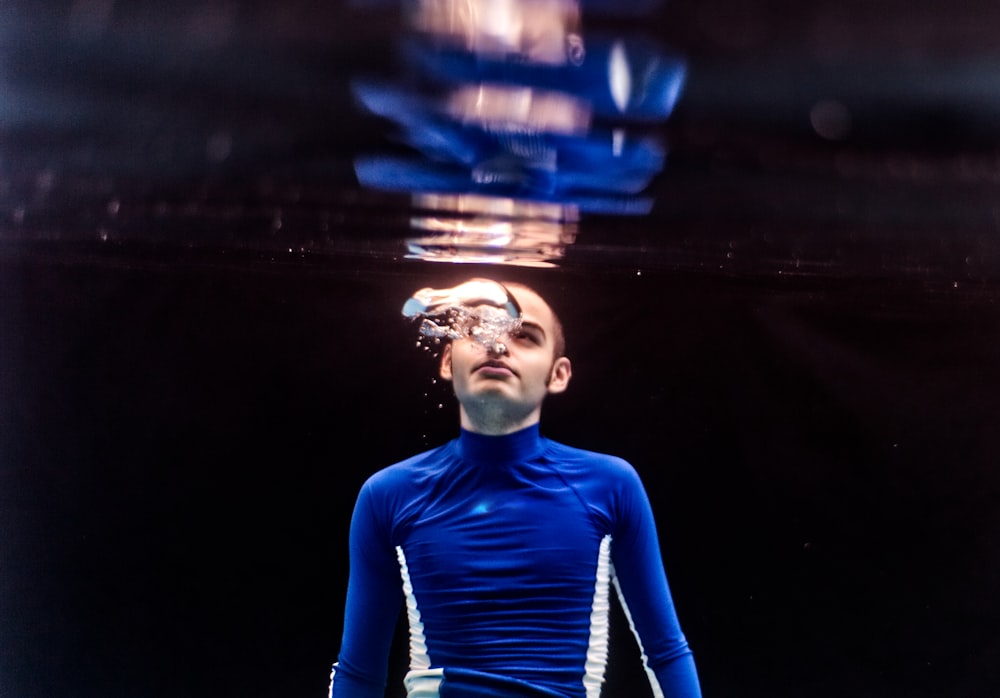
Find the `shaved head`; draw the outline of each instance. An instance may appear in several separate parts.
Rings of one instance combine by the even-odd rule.
[[[512,281],[501,281],[500,283],[510,291],[515,298],[520,302],[520,298],[522,294],[527,293],[534,295],[542,302],[549,312],[551,316],[551,331],[553,339],[554,354],[554,358],[559,358],[565,356],[566,352],[566,341],[562,323],[555,311],[547,301],[533,288],[523,283]]]

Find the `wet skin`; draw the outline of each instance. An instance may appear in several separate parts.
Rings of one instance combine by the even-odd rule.
[[[569,358],[555,356],[555,331],[552,311],[542,298],[529,289],[513,286],[510,290],[522,308],[522,321],[518,329],[502,337],[489,350],[471,339],[454,340],[446,347],[441,357],[440,374],[443,379],[451,381],[460,405],[461,426],[467,430],[487,434],[511,433],[539,421],[542,402],[547,395],[563,392],[567,387],[572,373]]]

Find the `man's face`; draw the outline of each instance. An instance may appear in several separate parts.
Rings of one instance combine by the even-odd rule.
[[[442,378],[453,382],[455,393],[465,413],[487,403],[500,404],[511,411],[511,416],[520,419],[540,410],[541,404],[547,394],[561,392],[566,389],[571,375],[570,363],[566,357],[556,358],[554,349],[555,329],[552,311],[541,297],[528,289],[513,287],[512,292],[522,309],[521,327],[511,335],[504,335],[499,342],[507,351],[488,349],[470,339],[455,340],[443,351],[440,371]]]

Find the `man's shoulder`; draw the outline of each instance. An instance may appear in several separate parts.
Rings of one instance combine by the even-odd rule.
[[[545,439],[545,451],[546,457],[556,464],[561,464],[568,467],[586,468],[603,472],[612,475],[626,476],[630,477],[635,474],[635,469],[628,461],[621,457],[603,452],[589,450],[564,444],[550,439]]]
[[[642,497],[645,490],[638,473],[631,463],[619,456],[597,451],[588,450],[550,441],[547,445],[545,457],[549,464],[588,502],[592,504],[607,503],[609,512],[618,510],[616,502],[633,501]]]
[[[390,488],[401,486],[410,486],[434,474],[447,466],[453,457],[453,441],[449,441],[437,447],[421,452],[378,470],[367,479],[366,487],[377,489]]]

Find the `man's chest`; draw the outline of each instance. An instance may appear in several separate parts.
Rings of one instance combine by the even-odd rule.
[[[401,529],[398,543],[405,553],[414,579],[426,579],[437,585],[446,578],[459,586],[475,586],[506,581],[517,584],[562,584],[581,579],[592,581],[601,540],[608,534],[608,524],[582,501],[571,488],[527,488],[495,490],[480,488],[464,495],[430,502]]]

